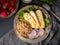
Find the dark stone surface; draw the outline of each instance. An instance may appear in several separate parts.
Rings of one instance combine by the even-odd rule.
[[[15,35],[14,31],[11,31],[8,33],[0,39],[0,45],[27,45],[27,44],[23,42]]]
[[[0,19],[0,37],[7,33],[8,32],[13,28],[13,18],[15,17],[12,17],[8,19]]]
[[[13,32],[13,30],[10,30],[13,29],[13,20],[14,20],[14,15],[11,18],[8,19],[0,19],[0,37],[2,38],[0,39],[0,45],[15,45],[16,44],[16,45],[28,45],[27,44],[18,39],[18,37],[15,35],[15,33]],[[49,41],[48,45],[60,45],[60,24],[59,24],[60,22],[56,20],[56,18],[53,15],[51,17],[52,18],[53,24],[55,26],[54,28],[57,28],[58,31],[56,32],[56,34],[53,36],[53,38]],[[56,13],[56,15],[60,17],[60,1],[58,0],[56,2],[52,7],[53,10]],[[36,5],[41,5],[41,3],[39,2],[39,0],[38,1],[37,0],[32,1],[32,3],[29,4],[36,4]],[[21,8],[25,6],[28,5],[28,4],[20,3],[18,11]],[[32,45],[37,45],[37,43]],[[55,23],[57,24],[55,25]],[[7,32],[9,32],[8,34]],[[7,34],[6,33],[7,33]],[[6,34],[6,35],[5,35]],[[4,36],[3,36],[4,35]],[[8,43],[7,43],[8,42]]]
[[[1,38],[0,39],[0,45],[28,45],[28,44],[20,40],[17,36],[13,30],[12,30],[9,32]],[[37,45],[37,43],[33,43],[35,44],[30,44],[33,45]]]

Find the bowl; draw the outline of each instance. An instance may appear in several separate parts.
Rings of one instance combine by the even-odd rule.
[[[19,10],[14,19],[14,30],[17,36],[18,37],[20,37],[18,38],[25,42],[32,43],[36,43],[42,41],[47,38],[51,30],[52,24],[50,24],[47,28],[46,26],[46,31],[47,33],[43,35],[43,36],[33,40],[25,38],[22,36],[20,34],[17,30],[16,27],[17,22],[16,21],[18,20],[18,16],[19,12],[20,12],[28,8],[33,6],[37,9],[38,7],[41,11],[42,9],[42,11],[45,15],[45,16],[51,20],[51,19],[47,11],[43,8],[37,5],[30,5],[26,6]]]
[[[19,0],[16,0],[17,2],[15,10],[9,14],[7,14],[9,15],[5,17],[0,15],[0,18],[5,19],[5,18],[9,18],[15,14],[18,8],[19,4]],[[9,6],[9,8],[10,8],[10,7]]]

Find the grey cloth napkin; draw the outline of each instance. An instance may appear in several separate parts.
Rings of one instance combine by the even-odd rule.
[[[13,30],[11,30],[11,31],[7,33],[7,34],[0,38],[0,45],[27,45],[27,44],[23,42],[18,38]]]
[[[11,31],[7,33],[7,34],[0,38],[0,45],[38,45],[38,43],[31,44],[21,41],[17,36],[13,30],[11,30]]]

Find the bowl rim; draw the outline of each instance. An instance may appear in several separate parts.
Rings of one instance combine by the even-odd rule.
[[[14,31],[16,34],[22,41],[30,43],[36,43],[40,41],[42,41],[47,38],[49,34],[51,30],[52,25],[51,23],[50,28],[47,32],[48,34],[44,34],[46,35],[42,36],[42,38],[40,37],[38,38],[33,40],[27,39],[20,35],[16,29],[16,21],[18,18],[19,11],[20,12],[24,10],[25,10],[26,7],[26,9],[32,6],[37,7],[35,8],[39,7],[39,8],[44,10],[46,12],[46,16],[47,14],[49,18],[50,18],[49,13],[43,8],[37,5],[28,5],[24,7],[18,11],[14,19]],[[50,20],[51,20],[52,19],[50,19]]]

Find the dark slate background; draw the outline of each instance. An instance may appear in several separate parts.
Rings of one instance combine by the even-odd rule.
[[[13,28],[13,22],[15,15],[15,13],[13,16],[8,19],[1,19],[0,17],[0,37],[2,37],[4,35],[8,32],[12,30]],[[60,44],[60,22],[53,16],[51,16],[53,22],[54,28],[58,28],[56,29],[58,30],[49,43],[49,45],[60,45],[59,42]],[[56,0],[56,3],[53,5],[51,7],[56,14],[56,15],[60,17],[60,0]],[[39,0],[35,0],[33,1],[31,2],[33,3],[29,3],[32,4],[40,5],[41,7],[42,3],[40,2],[39,1]],[[20,1],[20,2],[18,10],[27,5],[29,5],[27,4],[25,4]],[[52,15],[52,14],[51,13],[51,15]],[[55,26],[55,24],[56,24],[56,25]]]

